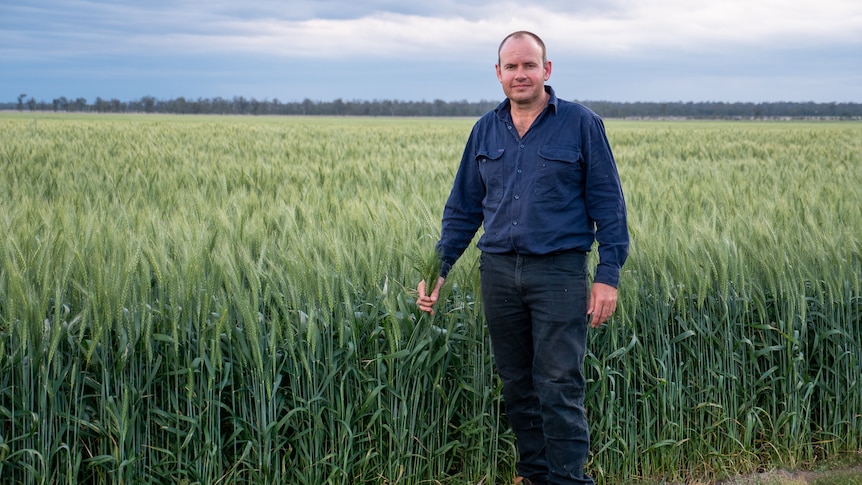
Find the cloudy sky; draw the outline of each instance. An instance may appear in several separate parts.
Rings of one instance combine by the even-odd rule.
[[[161,99],[235,97],[288,101],[375,100],[497,100],[503,95],[494,73],[497,46],[502,37],[514,30],[530,29],[545,39],[553,69],[550,82],[562,98],[593,101],[862,102],[862,0],[553,0],[529,2],[473,0],[0,0],[0,102],[15,102],[20,94],[46,101],[62,96],[69,98],[136,100],[146,95]]]

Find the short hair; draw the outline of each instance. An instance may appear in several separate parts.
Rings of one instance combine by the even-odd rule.
[[[506,42],[511,39],[516,38],[520,38],[527,37],[531,38],[540,46],[542,53],[542,60],[543,64],[547,62],[547,58],[546,47],[544,43],[541,38],[537,35],[531,32],[522,30],[514,32],[506,36],[501,42],[498,48],[498,66],[501,61],[500,55],[503,47]]]

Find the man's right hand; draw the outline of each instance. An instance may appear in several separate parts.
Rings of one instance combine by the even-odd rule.
[[[439,292],[445,281],[444,277],[439,277],[433,290],[429,296],[427,292],[426,282],[423,280],[417,285],[418,296],[416,302],[420,310],[427,312],[433,315],[434,313],[433,306],[437,303],[439,296]]]

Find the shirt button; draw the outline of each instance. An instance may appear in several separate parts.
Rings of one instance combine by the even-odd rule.
[[[521,144],[520,147],[521,149],[525,148],[525,145]]]
[[[515,200],[519,200],[520,196],[519,195],[515,195],[514,198]]]
[[[514,225],[518,225],[518,221],[513,221],[512,225],[513,224]]]
[[[517,171],[518,174],[522,173],[522,171],[523,170],[519,169]]]

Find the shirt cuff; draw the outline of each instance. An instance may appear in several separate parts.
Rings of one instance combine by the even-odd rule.
[[[454,264],[443,261],[441,263],[440,269],[439,276],[445,279],[447,276],[453,265]]]
[[[618,288],[620,276],[620,268],[612,266],[599,264],[596,269],[594,280],[594,283],[599,283],[606,284],[615,288]]]

